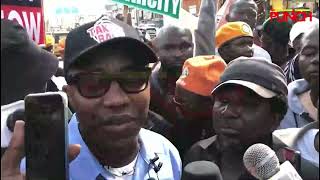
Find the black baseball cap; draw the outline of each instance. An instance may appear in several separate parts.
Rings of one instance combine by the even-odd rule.
[[[260,96],[264,98],[269,98],[278,97],[286,103],[286,97],[288,93],[287,84],[285,76],[283,71],[280,67],[275,64],[266,61],[258,57],[239,57],[228,64],[225,70],[221,76],[219,84],[215,87],[212,93],[213,97],[216,91],[222,87],[228,84],[235,84],[239,85],[244,86],[252,90]]]
[[[102,51],[108,49],[121,50],[121,52],[128,53],[135,60],[137,65],[146,65],[149,63],[153,63],[157,61],[157,57],[154,52],[149,46],[142,42],[137,31],[131,26],[114,18],[104,15],[95,21],[80,26],[69,32],[66,39],[64,59],[64,70],[66,75],[71,66],[80,62],[85,64],[90,62],[82,60],[91,58],[81,58],[93,54],[98,51]]]

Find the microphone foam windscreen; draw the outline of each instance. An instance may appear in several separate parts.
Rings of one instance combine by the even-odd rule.
[[[192,162],[186,165],[183,171],[182,178],[182,180],[222,180],[222,178],[221,173],[219,168],[215,163],[208,161],[194,161],[196,162]]]
[[[249,172],[255,177],[259,179],[267,179],[271,177],[279,171],[280,169],[279,159],[277,157],[275,153],[271,148],[266,145],[259,143],[251,146],[247,149],[243,157],[243,159],[244,165]]]

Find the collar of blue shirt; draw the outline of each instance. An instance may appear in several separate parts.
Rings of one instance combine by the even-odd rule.
[[[69,123],[69,144],[81,144],[81,149],[80,153],[77,157],[70,165],[70,177],[73,179],[93,179],[101,174],[105,177],[113,176],[108,172],[103,167],[93,155],[88,148],[81,136],[78,127],[78,123],[75,113]],[[153,142],[155,141],[150,135],[148,131],[142,128],[139,134],[139,139],[141,143],[141,148],[138,157],[136,165],[136,169],[134,175],[135,179],[142,179],[145,175],[150,169],[150,159],[154,159],[157,154],[159,157],[163,156],[167,156],[165,150],[162,143]]]

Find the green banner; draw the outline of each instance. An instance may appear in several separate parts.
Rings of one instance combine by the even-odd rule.
[[[175,18],[179,18],[179,15],[181,0],[113,0],[113,1],[130,6],[141,9],[146,10],[152,11],[152,12],[170,16]]]

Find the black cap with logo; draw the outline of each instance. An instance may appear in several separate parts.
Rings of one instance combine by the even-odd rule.
[[[106,16],[101,16],[98,20],[85,24],[74,29],[75,30],[70,31],[66,39],[64,62],[64,68],[66,76],[68,71],[73,64],[79,63],[80,57],[87,55],[93,54],[98,51],[109,49],[119,50],[120,48],[123,52],[131,54],[129,56],[137,60],[136,64],[146,65],[157,61],[157,57],[152,49],[144,43],[141,40],[137,31],[132,27],[114,18]],[[90,57],[85,59],[90,60]]]

